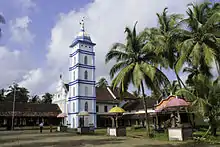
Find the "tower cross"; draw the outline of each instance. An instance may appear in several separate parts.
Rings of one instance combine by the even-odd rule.
[[[81,27],[81,31],[84,31],[84,17],[83,17],[80,23]]]

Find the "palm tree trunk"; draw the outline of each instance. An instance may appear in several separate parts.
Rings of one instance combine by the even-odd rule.
[[[181,79],[175,69],[174,69],[175,72],[175,75],[176,75],[178,83],[180,85],[180,88],[182,88],[182,85],[183,85],[184,88],[186,88],[186,86],[185,85],[184,82]],[[183,84],[181,85],[181,84]]]
[[[143,96],[142,100],[143,100],[144,107],[145,113],[145,117],[146,127],[147,137],[150,137],[150,131],[149,118],[147,111],[147,103],[145,99],[146,97],[144,91],[144,86],[142,81],[141,83],[141,88]]]
[[[220,77],[220,70],[219,65],[216,61],[215,59],[214,63],[215,62],[217,72]]]

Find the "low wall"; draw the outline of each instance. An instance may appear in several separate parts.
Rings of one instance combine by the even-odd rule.
[[[38,130],[39,128],[39,126],[25,126],[21,127],[14,127],[14,130]],[[0,131],[4,131],[8,129],[5,127],[0,127]],[[43,129],[48,130],[50,129],[50,126],[44,126]],[[58,126],[52,126],[52,129],[57,129]]]

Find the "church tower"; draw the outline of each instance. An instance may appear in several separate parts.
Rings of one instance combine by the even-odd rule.
[[[71,128],[75,128],[79,127],[80,120],[80,116],[76,115],[80,112],[85,111],[89,112],[89,116],[85,116],[84,119],[84,126],[87,126],[92,125],[96,127],[96,99],[95,76],[95,55],[93,47],[96,45],[92,42],[90,37],[85,31],[84,24],[84,20],[82,20],[80,24],[81,25],[81,29],[80,31],[70,46],[71,50],[70,56],[69,79],[69,87],[68,110],[68,121],[70,125]]]

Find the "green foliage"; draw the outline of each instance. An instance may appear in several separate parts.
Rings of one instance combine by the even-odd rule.
[[[102,78],[101,77],[97,83],[96,82],[96,87],[100,87],[104,88],[108,86],[108,84],[107,80],[103,77]]]
[[[183,64],[187,62],[189,63],[194,67],[198,67],[198,68],[204,75],[209,76],[211,77],[212,75],[210,72],[210,67],[214,60],[219,68],[219,58],[220,52],[219,48],[220,46],[219,37],[220,31],[219,27],[220,17],[220,12],[215,10],[217,8],[211,7],[210,9],[210,4],[208,3],[203,3],[199,5],[190,4],[188,7],[187,16],[188,17],[181,22],[188,28],[183,28],[176,30],[175,35],[178,39],[179,43],[177,49],[178,47],[178,51],[180,54],[180,56],[176,65],[176,70],[179,72],[183,66]]]
[[[14,98],[14,94],[15,96],[15,101],[18,102],[24,102],[24,103],[28,102],[29,96],[29,92],[26,88],[22,87],[18,87],[20,86],[17,84],[13,85],[15,86],[9,86],[9,90],[7,91],[8,93],[6,94],[5,101],[13,102]]]
[[[149,36],[145,33],[136,34],[136,27],[137,21],[132,30],[127,27],[125,28],[126,38],[126,44],[118,43],[114,43],[112,47],[106,56],[106,64],[111,60],[116,60],[117,63],[111,68],[110,73],[110,77],[113,78],[112,85],[113,89],[119,86],[120,90],[123,92],[127,91],[129,84],[132,83],[137,89],[142,91],[143,100],[145,111],[147,110],[147,105],[145,99],[145,95],[144,84],[152,90],[156,91],[160,89],[159,87],[164,84],[170,82],[160,69],[159,71],[158,64],[161,62],[160,57],[156,56],[156,54],[151,48],[151,47],[146,45],[146,40]],[[146,127],[148,136],[150,135],[149,131],[150,131],[149,127],[148,116],[146,113],[145,119],[147,123]]]
[[[41,103],[41,101],[38,95],[33,95],[35,96],[32,96],[29,100],[30,103]]]
[[[0,91],[0,101],[4,101],[5,99],[5,91],[6,90],[2,89]]]
[[[53,95],[49,93],[45,93],[42,97],[43,98],[41,103],[46,103],[51,104],[52,102]]]
[[[2,16],[4,15],[0,15],[0,22],[1,24],[5,24],[6,22],[4,17]],[[2,34],[1,31],[1,27],[0,29],[0,38]]]
[[[220,110],[220,81],[218,77],[216,80],[212,80],[206,76],[202,75],[203,74],[198,74],[198,75],[192,78],[192,86],[191,90],[181,89],[176,92],[177,95],[184,95],[186,98],[192,102],[193,110],[198,113],[200,113],[203,117],[204,118],[208,118],[209,122],[210,129],[212,133],[212,135],[215,135],[216,134],[216,130],[219,124],[218,125]]]

